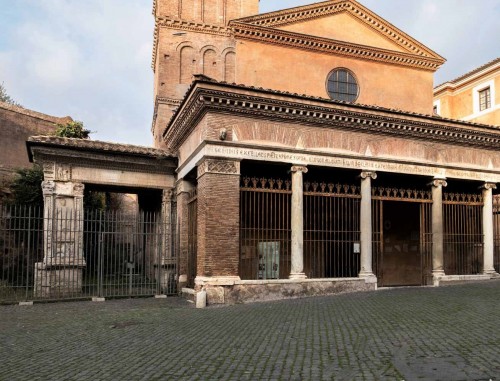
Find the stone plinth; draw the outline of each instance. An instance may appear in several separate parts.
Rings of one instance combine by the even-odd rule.
[[[79,297],[82,293],[82,276],[83,268],[74,266],[70,267],[49,267],[41,262],[35,263],[34,282],[34,298],[60,298]]]
[[[343,293],[367,291],[373,291],[377,289],[377,284],[366,279],[356,278],[305,279],[255,280],[240,280],[236,277],[232,278],[226,277],[220,278],[214,277],[212,278],[197,278],[196,283],[196,292],[206,291],[206,299],[207,305],[223,304],[228,305],[243,303],[263,302],[268,301],[316,296],[334,295]]]

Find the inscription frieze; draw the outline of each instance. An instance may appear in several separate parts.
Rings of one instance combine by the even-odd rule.
[[[208,145],[198,154],[204,156],[214,156],[237,159],[244,159],[264,161],[293,163],[295,165],[313,165],[335,167],[353,169],[358,169],[364,171],[378,171],[409,174],[438,177],[448,177],[493,182],[500,182],[500,173],[482,172],[474,169],[468,170],[463,169],[432,166],[421,164],[404,163],[372,160],[360,158],[341,157],[295,152],[275,151],[243,147]]]

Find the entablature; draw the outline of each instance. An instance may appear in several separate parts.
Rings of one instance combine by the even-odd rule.
[[[261,120],[276,120],[327,128],[401,137],[455,145],[497,150],[500,143],[500,129],[493,126],[457,121],[420,114],[412,113],[372,106],[353,104],[250,87],[220,83],[213,81],[196,81],[183,102],[172,118],[163,135],[164,140],[172,151],[176,152],[204,115],[210,112],[246,116]]]

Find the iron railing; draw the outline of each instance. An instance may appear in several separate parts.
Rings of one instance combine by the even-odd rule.
[[[329,183],[304,182],[304,272],[310,278],[326,278],[357,277],[360,270],[360,187],[352,185],[345,185]]]
[[[52,212],[35,207],[23,206],[0,206],[0,302],[12,302],[30,300],[50,300],[101,297],[123,297],[168,294],[176,294],[177,280],[177,261],[174,234],[175,215],[170,219],[156,212],[139,212],[134,214],[109,211],[87,211],[80,213],[72,210],[56,209]]]
[[[239,270],[241,279],[275,279],[288,278],[291,270],[291,184],[290,180],[255,178],[244,177],[242,181],[240,196],[240,263]]]
[[[494,267],[497,273],[500,273],[500,195],[495,195],[493,199],[493,211],[494,233]]]
[[[481,273],[483,268],[483,246],[482,213],[483,202],[481,195],[473,194],[443,193],[443,200],[444,232],[444,270],[447,275],[472,275]]]

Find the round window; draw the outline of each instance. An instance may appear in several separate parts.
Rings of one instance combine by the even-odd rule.
[[[349,70],[342,68],[338,68],[330,72],[327,79],[327,91],[331,99],[336,100],[350,102],[354,102],[358,98],[359,92],[359,87],[356,79],[353,74]]]

